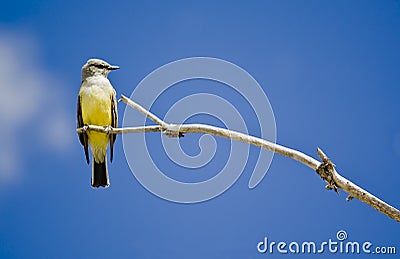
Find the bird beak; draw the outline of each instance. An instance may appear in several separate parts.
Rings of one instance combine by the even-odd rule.
[[[109,69],[112,70],[116,70],[120,68],[119,66],[110,66]]]

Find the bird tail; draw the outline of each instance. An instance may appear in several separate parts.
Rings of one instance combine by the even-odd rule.
[[[107,158],[105,157],[103,161],[104,162],[97,163],[93,157],[92,162],[92,187],[94,187],[96,188],[100,186],[104,187],[108,187],[109,185],[109,178],[107,164]]]

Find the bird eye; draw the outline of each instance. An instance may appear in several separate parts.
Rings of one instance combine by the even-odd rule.
[[[95,64],[94,66],[100,69],[102,69],[106,68],[106,66],[101,64]]]

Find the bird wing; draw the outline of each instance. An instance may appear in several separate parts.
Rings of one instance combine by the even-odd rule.
[[[115,90],[111,97],[111,127],[116,128],[118,127],[118,115],[117,106],[116,95]],[[116,139],[117,134],[110,134],[110,159],[111,163],[113,159],[113,145]]]
[[[79,139],[84,148],[86,160],[89,165],[90,159],[89,161],[88,144],[88,137],[86,132],[82,132],[84,133],[78,133]],[[85,126],[83,122],[82,116],[81,103],[81,99],[80,95],[78,95],[77,110],[77,128],[81,128],[81,127]]]

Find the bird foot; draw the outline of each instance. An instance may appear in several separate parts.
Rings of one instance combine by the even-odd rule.
[[[106,134],[110,134],[110,131],[114,130],[113,129],[113,127],[109,126],[104,126],[104,131],[105,129]]]

